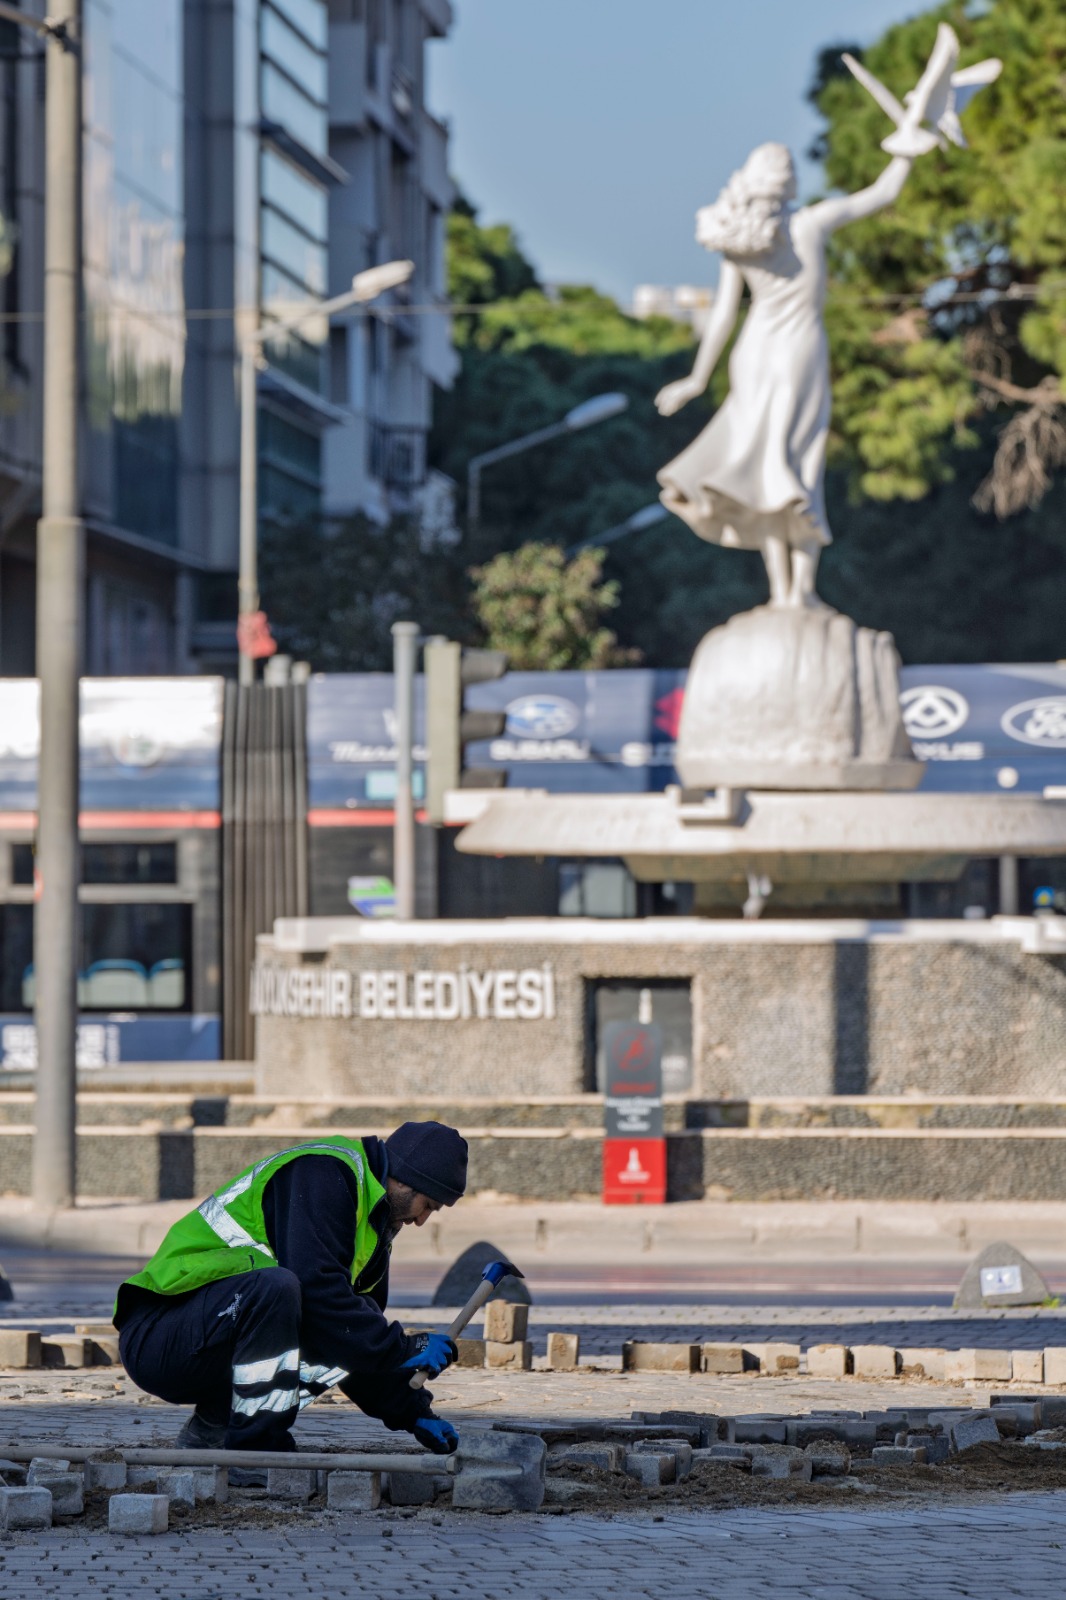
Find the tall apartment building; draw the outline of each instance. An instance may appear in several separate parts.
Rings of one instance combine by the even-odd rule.
[[[370,313],[332,328],[312,320],[299,334],[267,344],[259,382],[260,518],[301,528],[320,514],[362,511],[379,520],[418,508],[427,491],[425,448],[433,383],[449,383],[453,368],[444,303],[443,220],[450,201],[446,129],[424,109],[425,47],[451,26],[449,0],[84,0],[84,303],[83,510],[87,523],[86,671],[94,674],[213,670],[235,661],[239,422],[235,362],[242,332],[342,291],[363,267],[404,255],[416,261],[416,279]],[[0,23],[0,210],[15,239],[11,270],[0,282],[3,383],[0,399],[0,675],[33,671],[34,532],[40,493],[43,204],[43,64],[36,39]]]

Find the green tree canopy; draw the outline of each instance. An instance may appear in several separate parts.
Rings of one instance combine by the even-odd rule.
[[[484,566],[473,569],[474,590],[473,605],[488,648],[507,651],[512,670],[579,670],[633,664],[637,654],[619,648],[615,634],[602,624],[603,615],[617,604],[618,583],[602,581],[603,551],[585,549],[568,561],[560,546],[532,542],[513,552],[501,552]]]
[[[630,401],[627,413],[487,468],[483,478],[481,523],[466,552],[471,562],[487,561],[497,552],[530,541],[567,546],[619,523],[656,497],[655,469],[687,441],[690,420],[660,422],[651,402],[661,384],[685,370],[694,344],[691,330],[662,318],[641,321],[625,314],[614,301],[587,286],[565,286],[550,292],[541,287],[508,227],[482,227],[464,201],[449,228],[449,283],[456,304],[482,308],[454,319],[462,366],[453,390],[437,395],[430,459],[463,487],[470,457],[558,421],[577,404],[602,392],[621,391]]]
[[[928,58],[939,20],[952,24],[960,39],[962,65],[995,55],[1004,61],[999,81],[981,90],[963,115],[967,147],[919,157],[896,206],[835,236],[828,318],[835,371],[833,461],[847,469],[854,489],[873,499],[918,499],[954,473],[954,447],[980,442],[972,423],[991,410],[999,447],[977,498],[978,506],[1004,517],[1038,502],[1066,451],[1061,415],[1066,367],[1066,13],[1060,0],[993,0],[981,5],[953,0],[890,30],[863,55],[866,67],[900,98],[915,84]],[[818,148],[830,187],[853,190],[873,180],[886,162],[880,143],[892,126],[885,114],[841,65],[839,49],[821,53],[811,96],[827,120]]]

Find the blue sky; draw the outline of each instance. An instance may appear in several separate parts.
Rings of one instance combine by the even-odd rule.
[[[627,303],[635,283],[708,282],[714,275],[711,262],[693,241],[693,219],[756,144],[771,139],[785,142],[799,159],[819,126],[805,96],[817,50],[832,43],[871,43],[889,25],[926,9],[918,0],[455,0],[457,23],[450,38],[431,48],[429,105],[452,122],[452,171],[486,222],[511,221],[542,276],[550,281],[591,282]],[[801,165],[801,193],[811,194],[819,185],[817,168]]]

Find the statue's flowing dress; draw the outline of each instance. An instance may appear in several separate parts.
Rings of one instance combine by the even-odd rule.
[[[750,289],[750,307],[729,362],[730,395],[697,439],[658,474],[663,503],[705,540],[732,547],[757,549],[769,535],[795,545],[826,545],[832,542],[824,507],[824,465],[831,404],[827,342],[822,319],[826,282],[825,255],[827,207],[819,204],[784,216],[774,248],[760,256],[732,256]]]

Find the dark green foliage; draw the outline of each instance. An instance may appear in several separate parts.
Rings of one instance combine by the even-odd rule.
[[[396,519],[387,529],[358,516],[324,529],[313,527],[267,527],[261,538],[260,577],[263,605],[281,649],[299,659],[309,660],[316,671],[389,671],[392,663],[391,624],[397,620],[417,620],[426,632],[464,638],[470,632],[464,564],[455,550],[439,547],[423,552],[419,527],[415,519]]]

